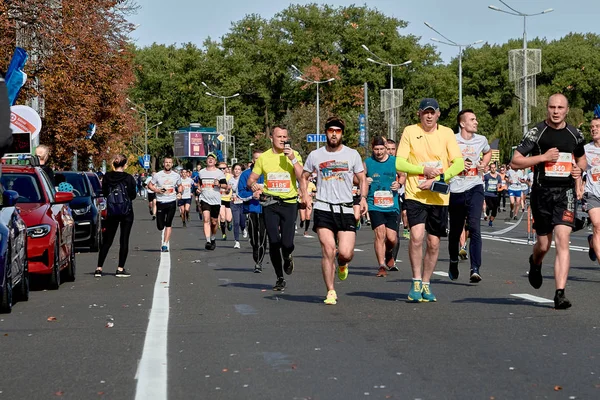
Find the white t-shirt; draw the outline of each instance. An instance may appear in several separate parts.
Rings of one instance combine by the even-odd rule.
[[[203,201],[210,205],[220,205],[221,203],[220,182],[225,180],[225,175],[222,170],[217,169],[210,171],[205,168],[199,172],[199,179],[198,184],[201,190],[199,197],[200,201]]]
[[[483,185],[482,176],[479,175],[477,167],[480,163],[480,154],[490,152],[490,147],[487,139],[485,136],[477,134],[473,134],[473,137],[469,140],[463,138],[459,132],[455,137],[462,154],[464,161],[471,160],[471,168],[466,172],[464,171],[450,180],[450,191],[453,193],[462,193],[478,185]]]
[[[316,202],[313,209],[325,211],[330,211],[330,204],[338,204],[347,203],[352,204],[353,200],[352,190],[354,174],[365,171],[360,156],[357,151],[346,146],[342,146],[342,150],[335,152],[328,152],[325,146],[310,153],[307,158],[304,165],[304,170],[310,173],[317,172],[317,180],[316,185],[317,189]],[[342,207],[344,213],[353,214],[352,206],[348,207]],[[340,207],[336,206],[333,211],[339,212]]]
[[[586,173],[587,176],[585,184],[585,192],[591,194],[595,196],[600,197],[600,147],[596,147],[593,142],[584,146],[585,154],[587,162],[587,166]]]
[[[227,183],[231,186],[232,190],[232,200],[234,204],[243,204],[243,200],[239,197],[238,191],[239,175],[237,178],[232,176]]]
[[[190,177],[181,180],[182,187],[183,185],[182,199],[191,199],[192,194],[191,193],[191,189],[194,182]]]
[[[181,179],[179,175],[172,170],[168,173],[162,170],[155,174],[152,178],[151,182],[159,189],[165,189],[165,193],[156,193],[156,198],[157,202],[161,203],[165,203],[172,202],[176,201],[177,192],[177,188],[181,183]]]
[[[506,175],[507,179],[509,182],[509,190],[518,191],[522,190],[521,188],[521,184],[520,180],[524,179],[523,172],[522,170],[514,170],[510,169],[512,170],[507,171]]]

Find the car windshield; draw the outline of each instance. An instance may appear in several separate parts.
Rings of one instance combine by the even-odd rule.
[[[35,203],[44,202],[42,192],[35,175],[31,174],[5,173],[2,173],[1,180],[2,185],[5,190],[12,190],[18,192],[19,196],[18,202],[23,203]]]
[[[55,182],[58,186],[58,184],[65,181],[73,186],[74,190],[73,193],[75,198],[80,197],[86,197],[91,196],[88,187],[85,181],[86,177],[78,173],[67,173],[63,174],[59,173],[55,175]]]
[[[102,196],[102,190],[101,185],[99,179],[95,173],[89,173],[85,175],[87,175],[92,186],[94,193],[98,196]]]

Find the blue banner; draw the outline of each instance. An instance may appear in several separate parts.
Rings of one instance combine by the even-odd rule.
[[[359,114],[359,145],[364,147],[366,144],[366,119],[364,114]]]
[[[28,58],[27,52],[23,48],[17,47],[5,75],[5,79],[8,92],[9,101],[11,106],[14,105],[20,90],[27,78],[27,75],[22,71]]]

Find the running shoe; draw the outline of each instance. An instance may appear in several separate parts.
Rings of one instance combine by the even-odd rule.
[[[409,302],[419,302],[423,301],[422,294],[423,289],[422,286],[422,281],[420,280],[413,280],[411,286],[411,288],[409,292],[407,297]]]
[[[103,273],[101,269],[97,268],[94,273],[94,277],[102,277]]]
[[[366,220],[366,224],[367,226],[371,226],[371,221],[370,220]]]
[[[210,250],[215,250],[216,246],[216,239],[212,239],[211,241],[211,245]]]
[[[184,228],[187,227],[185,219],[183,222],[183,226]]]
[[[509,213],[510,217],[508,218],[513,219],[514,215],[514,212],[511,208],[510,215]]]
[[[591,234],[589,235],[588,236],[588,240],[589,248],[588,255],[591,261],[595,262],[596,260],[597,262],[597,256],[594,250],[593,245],[593,235]]]
[[[232,222],[227,222],[227,229],[228,231],[232,231]]]
[[[287,258],[284,257],[283,262],[283,267],[284,271],[287,275],[291,275],[293,272],[294,268],[294,264],[292,255],[288,255],[290,256]]]
[[[162,246],[161,247],[161,252],[169,252],[168,246],[164,245]]]
[[[538,289],[542,286],[543,281],[543,277],[541,271],[542,265],[535,265],[533,259],[533,255],[530,255],[529,260],[530,267],[529,271],[528,278],[530,284],[533,288]]]
[[[254,271],[254,273],[261,273],[262,271],[262,266],[259,264],[255,264]]]
[[[422,302],[436,302],[437,300],[435,296],[431,291],[430,286],[429,284],[422,284],[422,293],[421,291]]]
[[[404,229],[403,232],[403,238],[404,238],[408,240],[410,239],[410,231],[408,229]]]
[[[227,240],[227,235],[225,234],[222,235],[222,240],[225,241]]]
[[[233,247],[235,249],[240,249],[241,247],[239,241],[235,241],[235,243]]]
[[[473,283],[477,283],[481,281],[482,279],[481,275],[479,273],[479,269],[477,268],[473,268],[470,272],[470,282]]]
[[[385,255],[385,259],[386,267],[387,267],[389,271],[398,271],[398,269],[395,265],[395,261],[393,255],[393,251],[391,250],[389,251],[387,251]]]
[[[451,280],[457,280],[459,276],[458,261],[450,261],[449,269],[448,271],[448,275]]]
[[[570,301],[565,297],[564,293],[564,289],[562,290],[558,289],[560,290],[556,290],[556,293],[554,298],[555,308],[556,309],[567,309],[571,307],[572,305]]]
[[[336,290],[329,290],[327,294],[326,298],[324,301],[325,304],[329,305],[333,305],[337,304],[337,295],[335,291]]]
[[[152,214],[152,221],[156,220],[156,215],[154,214]]]
[[[459,251],[459,255],[462,260],[464,260],[468,259],[468,255],[467,251],[465,247],[461,247],[461,249]]]
[[[121,278],[126,277],[130,277],[131,275],[128,271],[123,268],[124,269],[117,269],[115,276]]]
[[[212,250],[212,246],[211,242],[206,242],[205,247],[206,250]]]
[[[386,267],[384,266],[380,266],[376,275],[376,277],[386,277],[387,275]]]
[[[286,282],[283,277],[279,278],[278,278],[275,285],[273,286],[273,290],[276,291],[282,291],[285,289],[286,283]]]
[[[488,224],[489,227],[493,227],[493,222],[491,219]]]
[[[307,233],[306,230],[303,234],[304,237],[309,237],[308,231]]]
[[[337,268],[337,270],[338,278],[342,281],[348,278],[348,266],[347,264],[345,265],[339,265]]]
[[[486,216],[488,215],[484,216],[484,221],[487,221],[488,220],[488,216]]]
[[[248,238],[248,232],[246,228],[244,228],[243,233],[243,238],[245,238],[243,239]]]
[[[360,230],[361,226],[361,223],[359,219],[356,224],[356,230]]]

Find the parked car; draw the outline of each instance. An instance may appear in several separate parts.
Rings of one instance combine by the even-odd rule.
[[[2,205],[0,205],[0,287],[1,294],[0,299],[0,312],[9,314],[12,310],[13,300],[15,296],[18,300],[27,301],[29,298],[29,275],[27,257],[27,234],[26,225],[20,215],[19,211],[15,206],[19,196],[17,192],[10,190],[5,190],[2,196]]]
[[[74,198],[72,193],[55,192],[47,176],[40,167],[25,165],[3,165],[1,180],[4,187],[18,192],[17,207],[26,226],[27,242],[27,264],[29,273],[49,276],[49,289],[58,289],[62,280],[75,281],[76,264],[74,242],[74,223],[68,203]]]
[[[101,215],[96,202],[97,197],[93,190],[92,185],[85,172],[65,171],[55,172],[55,183],[58,184],[65,181],[73,186],[74,199],[69,203],[75,223],[75,245],[87,247],[92,251],[98,251],[102,242]]]
[[[102,184],[97,174],[93,172],[85,172],[92,186],[95,198],[97,208],[100,212],[102,221],[106,220],[107,214],[106,200],[104,197],[102,190]]]

